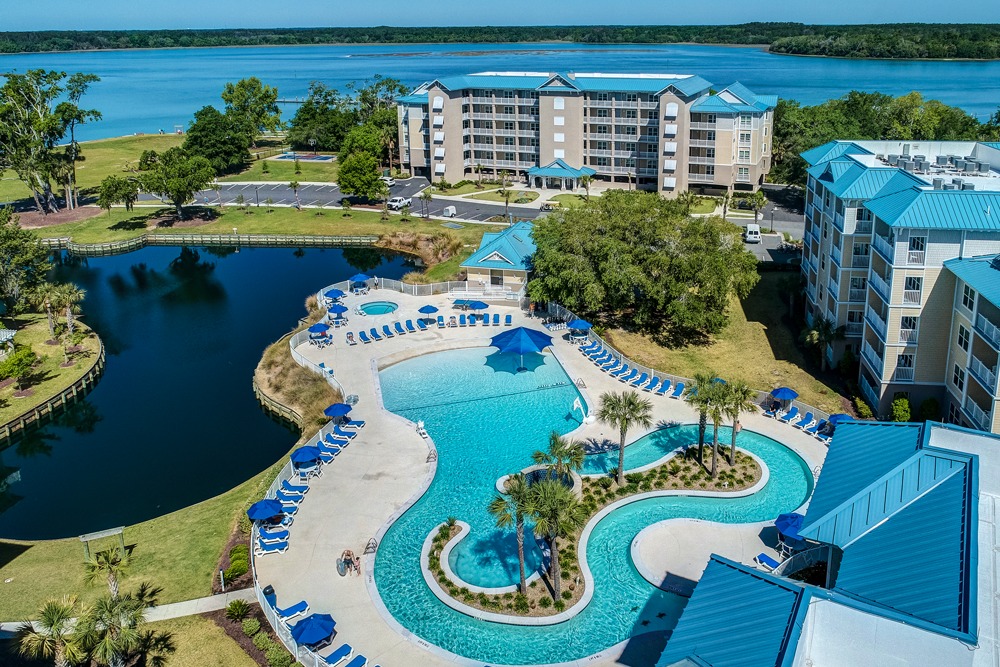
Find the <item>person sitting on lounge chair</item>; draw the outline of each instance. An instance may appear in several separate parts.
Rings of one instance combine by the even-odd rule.
[[[354,566],[355,558],[353,551],[348,549],[343,552],[341,561],[345,564],[346,574],[350,574],[355,570]]]

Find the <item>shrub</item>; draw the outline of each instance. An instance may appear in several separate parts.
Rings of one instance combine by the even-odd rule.
[[[245,544],[236,544],[229,552],[230,560],[249,560],[249,546]]]
[[[630,483],[637,484],[643,481],[644,477],[643,473],[635,472],[637,473],[629,473],[625,475],[626,480]]]
[[[561,594],[562,598],[568,600],[572,598],[573,594],[573,592],[569,590],[563,590]]]
[[[610,488],[614,482],[613,478],[609,477],[603,477],[598,480],[598,485],[605,490]]]
[[[291,667],[294,661],[292,657],[282,646],[275,644],[265,652],[265,656],[270,667]]]
[[[260,632],[252,638],[253,645],[264,653],[275,643],[265,632]]]
[[[233,600],[226,607],[226,618],[233,621],[241,621],[249,616],[251,611],[251,608],[249,603],[243,600]]]
[[[552,606],[552,600],[547,597],[543,597],[539,602],[539,606],[546,609]]]
[[[515,597],[513,605],[515,611],[519,613],[527,613],[530,608],[527,597],[524,595],[519,593]]]
[[[891,408],[891,420],[895,422],[909,422],[911,417],[911,405],[909,399],[904,396],[899,396],[892,401]]]
[[[520,197],[516,199],[515,198],[514,203],[519,204],[524,204],[531,203],[532,199],[528,197]]]
[[[261,624],[259,620],[255,618],[245,618],[242,623],[242,629],[245,635],[252,638],[260,632]]]
[[[853,399],[855,410],[859,418],[864,419],[873,419],[874,414],[871,408],[863,398],[859,396],[855,396]]]
[[[918,414],[921,421],[929,420],[934,421],[939,420],[941,415],[941,410],[939,402],[933,397],[925,400],[921,403],[918,409]]]
[[[555,610],[560,612],[564,610],[566,606],[565,602],[564,601],[560,599],[561,600],[556,600],[553,605],[553,606]]]
[[[238,559],[232,561],[229,567],[224,571],[223,575],[225,582],[231,582],[246,574],[249,570],[249,564],[247,560]]]
[[[449,528],[453,527],[455,526],[457,522],[457,518],[453,516],[449,516],[447,519],[446,523]]]

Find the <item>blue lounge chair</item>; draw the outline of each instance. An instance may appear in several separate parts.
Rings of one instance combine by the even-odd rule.
[[[602,349],[586,356],[596,364],[600,365],[606,362],[610,358],[614,358],[610,351]]]
[[[261,556],[274,553],[282,553],[288,549],[288,542],[286,541],[267,543],[258,540],[257,544],[255,548],[255,553],[257,556]]]
[[[771,571],[778,567],[780,563],[765,553],[762,552],[753,559],[755,563],[767,571]]]
[[[369,332],[370,335],[374,341],[381,341],[382,339],[381,335],[377,332],[376,328],[372,327]]]
[[[505,326],[511,326],[512,324],[512,315],[509,314],[505,316],[504,323]]]
[[[828,444],[832,440],[833,434],[825,434],[819,433],[815,436],[822,442]]]
[[[617,378],[620,382],[628,384],[630,383],[638,376],[639,372],[636,368],[632,367],[627,374],[622,375],[618,375]]]
[[[463,314],[459,316],[459,326],[462,327],[466,327],[467,323],[466,316]]]
[[[647,373],[643,372],[635,379],[631,381],[630,385],[637,387],[641,387],[649,381],[649,377]]]
[[[590,341],[589,343],[585,343],[580,346],[579,349],[582,353],[586,354],[593,351],[598,349],[600,347],[600,343],[597,341]]]
[[[663,396],[667,395],[671,388],[671,380],[664,378],[661,383],[659,387],[654,393],[659,396]]]
[[[352,657],[354,653],[354,650],[352,646],[348,644],[343,644],[327,656],[322,658],[325,664],[331,667],[335,667],[344,661]]]
[[[393,338],[395,337],[393,333],[388,325],[383,325],[381,330],[383,335],[387,338]]]
[[[640,388],[644,391],[651,392],[655,392],[660,385],[660,379],[654,376],[650,379],[649,383]]]
[[[395,331],[395,333],[402,336],[408,333],[404,329],[401,323],[397,321],[393,323],[393,327]]]
[[[493,317],[492,325],[495,326],[500,326],[500,318],[499,314],[494,314]]]
[[[275,499],[279,500],[283,505],[288,504],[296,505],[303,500],[301,495],[294,494],[296,495],[286,493],[282,490],[278,489],[275,494]]]
[[[793,406],[788,412],[783,415],[779,417],[779,421],[786,423],[790,423],[798,417],[799,411],[797,406]]]
[[[682,382],[678,382],[675,386],[673,391],[670,395],[670,397],[676,399],[680,399],[683,393],[686,385]]]
[[[278,529],[271,531],[261,527],[258,532],[259,541],[266,544],[287,541],[290,532],[286,529]]]
[[[307,602],[304,600],[283,609],[276,606],[275,602],[271,600],[271,605],[277,615],[281,620],[286,621],[308,612],[310,608]]]
[[[346,428],[360,429],[365,427],[366,423],[364,420],[350,420],[343,426]]]
[[[610,372],[614,370],[618,370],[621,366],[621,361],[617,359],[612,356],[609,360],[599,364],[599,367],[606,372]]]
[[[777,401],[774,401],[768,410],[765,410],[764,415],[768,417],[774,418],[778,416],[781,407],[781,403]]]
[[[372,342],[372,341],[364,331],[359,331],[357,336],[361,339],[362,343],[368,344]]]
[[[409,320],[409,319],[405,321],[405,328],[407,333],[414,333],[417,331],[416,330],[411,320]]]
[[[586,352],[585,354],[592,359],[595,359],[599,357],[609,353],[602,345],[598,344],[597,346],[590,351]]]
[[[815,421],[816,421],[812,412],[807,412],[803,417],[803,418],[794,424],[797,428],[804,429],[808,427],[813,425]]]
[[[440,328],[445,328],[445,323],[444,316],[438,316],[437,319],[437,326],[440,330]]]
[[[351,439],[335,435],[331,433],[327,433],[324,439],[325,443],[332,445],[341,449],[348,445]]]
[[[828,423],[828,420],[823,419],[812,425],[803,430],[807,433],[816,436],[821,430],[825,428]]]
[[[309,489],[309,485],[295,485],[286,480],[282,480],[281,485],[281,489],[287,493],[292,494],[304,495]]]
[[[422,319],[418,319],[416,324],[419,331],[423,332],[428,330],[428,328],[424,321]]]
[[[613,377],[617,378],[626,374],[632,369],[628,364],[622,364],[620,367],[612,371],[609,371],[609,374]]]
[[[594,359],[593,362],[599,367],[603,366],[609,362],[614,360],[613,356],[610,352],[606,352],[599,357]]]
[[[346,336],[345,336],[347,344],[350,346],[356,345],[357,341],[355,337],[352,332],[347,332]]]
[[[345,667],[367,667],[368,661],[366,657],[360,654],[352,659]]]
[[[334,426],[333,434],[336,436],[350,440],[354,438],[358,435],[356,431],[346,431],[342,429],[339,424]]]

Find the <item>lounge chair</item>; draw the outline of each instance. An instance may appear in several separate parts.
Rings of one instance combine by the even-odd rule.
[[[372,342],[372,339],[368,337],[368,335],[363,331],[359,331],[358,336],[364,344],[368,344]]]
[[[638,376],[639,372],[636,368],[632,367],[629,372],[623,375],[618,375],[617,378],[620,382],[628,384],[630,383]]]
[[[675,385],[670,397],[675,399],[679,399],[681,398],[685,388],[685,384],[683,382],[679,382],[675,384]]]
[[[651,392],[655,392],[660,386],[661,382],[659,378],[653,376],[647,384],[640,388],[644,391]]]
[[[256,556],[261,556],[274,553],[282,553],[288,550],[288,544],[287,540],[279,542],[267,543],[258,540],[254,551]]]
[[[499,314],[493,314],[492,325],[496,327],[500,326],[500,318]]]
[[[346,431],[342,429],[338,423],[334,427],[333,434],[342,438],[346,438],[350,440],[354,438],[358,435],[356,431]]]
[[[592,359],[595,359],[604,355],[611,353],[603,347],[604,346],[599,344],[589,351],[585,352],[585,355]]]
[[[608,362],[610,360],[614,359],[613,355],[609,352],[605,351],[600,355],[592,359],[596,365],[601,366]]]
[[[343,437],[332,433],[327,433],[324,438],[325,442],[338,448],[342,449],[350,443],[350,438]]]
[[[805,428],[804,430],[807,434],[815,436],[828,425],[828,420],[823,419],[812,425]]]
[[[396,334],[401,335],[405,335],[407,332],[403,327],[401,323],[397,321],[392,324]]]
[[[511,326],[512,324],[512,315],[509,314],[505,316],[504,322],[504,326]]]
[[[344,449],[344,446],[335,442],[327,442],[322,440],[317,442],[316,447],[320,450],[321,454],[326,453],[336,456]]]
[[[816,437],[825,444],[827,444],[833,439],[833,434],[829,434],[817,433]]]
[[[802,419],[794,424],[797,428],[804,429],[814,424],[816,420],[812,412],[807,412]]]
[[[579,348],[580,352],[586,354],[595,351],[601,347],[599,341],[589,341],[591,342],[582,344]]]
[[[422,332],[427,331],[428,327],[425,323],[423,319],[418,319],[416,323],[417,329]],[[407,322],[409,325],[409,320]]]
[[[310,608],[307,602],[303,600],[284,609],[277,607],[273,600],[271,601],[271,605],[278,617],[283,621],[287,621],[300,615],[306,614]]]
[[[777,401],[774,401],[767,410],[763,411],[765,416],[773,418],[777,417],[780,413],[781,403]]]
[[[608,371],[611,376],[617,378],[627,374],[632,368],[627,364],[622,364],[620,367],[612,371]]]
[[[275,494],[275,499],[279,500],[283,505],[287,504],[296,505],[303,500],[302,495],[295,495],[286,493],[282,490],[278,489]]]
[[[437,319],[437,326],[440,330],[440,328],[445,328],[445,323],[444,316],[438,316]]]
[[[281,489],[287,493],[292,494],[303,495],[308,492],[310,487],[307,485],[295,485],[291,483],[287,479],[281,481]]]
[[[394,338],[395,336],[388,325],[383,325],[381,330],[383,335],[387,338]]]
[[[416,330],[411,320],[407,319],[404,324],[407,333],[416,333]]]
[[[467,325],[467,321],[466,316],[463,314],[459,316],[459,327],[466,327]]]
[[[368,661],[366,657],[360,654],[352,659],[345,667],[367,667]]]
[[[352,646],[348,644],[343,644],[326,657],[322,657],[323,662],[330,667],[334,667],[351,658],[354,654],[354,650]]]
[[[369,332],[369,334],[374,341],[380,341],[382,340],[382,336],[377,332],[376,328],[372,327]]]
[[[793,406],[788,412],[778,418],[780,422],[781,421],[785,423],[792,423],[799,415],[799,411],[797,406]]]
[[[485,326],[490,326],[490,315],[485,313],[482,317],[482,325]]]
[[[643,372],[635,379],[630,382],[631,385],[637,387],[641,387],[649,381],[649,377],[647,373]]]
[[[609,360],[599,364],[599,368],[607,372],[610,372],[621,368],[621,361],[612,356]]]
[[[273,531],[269,531],[264,528],[260,528],[258,531],[258,537],[261,542],[267,544],[287,541],[290,532],[286,529],[278,529]]]
[[[453,328],[458,326],[457,324],[457,320],[455,316],[450,316],[448,324],[448,327],[452,327]]]
[[[364,428],[367,423],[363,420],[348,420],[343,426],[346,428],[359,429]]]
[[[759,566],[768,572],[772,571],[780,565],[778,561],[763,552],[754,557],[754,562]]]

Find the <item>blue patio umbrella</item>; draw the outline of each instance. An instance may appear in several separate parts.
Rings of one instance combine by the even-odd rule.
[[[491,340],[491,346],[496,347],[502,353],[509,353],[518,354],[521,358],[521,363],[518,370],[527,370],[523,364],[523,355],[537,353],[551,344],[553,338],[539,331],[522,327],[518,327],[494,336]]]
[[[308,330],[311,333],[326,333],[329,328],[329,326],[323,323],[316,323],[309,327]]]
[[[363,273],[357,273],[348,280],[352,283],[362,283],[367,282],[371,277]]]
[[[343,417],[350,413],[353,407],[345,403],[336,403],[329,406],[324,410],[324,414],[329,417],[334,418]]]
[[[247,512],[248,518],[255,521],[270,519],[283,513],[283,508],[280,502],[275,499],[263,499],[251,505]]]
[[[341,314],[349,311],[349,308],[341,304],[333,304],[327,311],[336,314]]]
[[[544,355],[537,353],[523,355],[519,359],[515,359],[512,355],[505,354],[501,352],[495,352],[488,355],[485,362],[487,366],[497,372],[501,372],[515,374],[526,371],[531,372],[544,365],[545,361]]]
[[[311,446],[303,446],[295,450],[291,453],[290,458],[293,463],[312,463],[320,459],[320,451],[317,447]]]
[[[432,305],[423,305],[418,311],[419,313],[427,315],[433,314],[438,312],[439,310],[438,308]]]
[[[798,397],[798,393],[788,387],[779,387],[771,392],[771,394],[775,399],[784,401],[787,400],[793,400]]]
[[[837,413],[829,417],[827,421],[832,425],[838,425],[836,424],[855,420],[850,415],[843,413]]]
[[[592,324],[584,320],[580,319],[575,319],[566,324],[569,329],[584,331],[588,330],[592,328]]]
[[[330,614],[312,614],[296,624],[291,629],[292,638],[298,643],[307,645],[316,644],[330,638],[333,632],[336,623]]]
[[[488,308],[489,306],[488,304],[482,301],[476,300],[467,302],[467,307],[472,310],[483,310]]]
[[[805,516],[797,513],[786,513],[778,516],[774,523],[775,527],[781,535],[792,540],[800,540],[799,530],[802,528]]]
[[[345,296],[345,292],[336,288],[333,288],[324,293],[324,297],[331,299],[337,299],[341,298]]]

